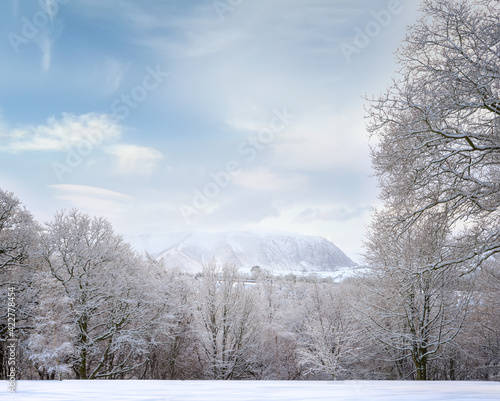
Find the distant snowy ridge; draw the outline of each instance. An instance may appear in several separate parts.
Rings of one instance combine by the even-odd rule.
[[[259,266],[264,269],[275,271],[300,271],[304,272],[323,271],[336,271],[341,268],[356,267],[355,263],[344,254],[336,245],[322,237],[289,233],[233,232],[205,233],[199,232],[180,232],[163,234],[147,234],[125,238],[139,251],[146,251],[153,257],[164,260],[168,266],[177,266],[186,271],[193,272],[201,271],[203,265],[214,259],[220,264],[228,263],[240,267]]]

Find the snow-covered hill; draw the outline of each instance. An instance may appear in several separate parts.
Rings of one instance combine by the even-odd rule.
[[[342,267],[353,267],[357,265],[350,259],[334,244],[322,237],[288,233],[229,232],[211,233],[188,232],[162,234],[148,234],[126,238],[139,251],[147,251],[151,256],[164,259],[168,266],[178,266],[189,272],[201,271],[203,265],[214,259],[220,264],[227,263],[240,267],[259,266],[265,269],[276,271],[335,271]]]

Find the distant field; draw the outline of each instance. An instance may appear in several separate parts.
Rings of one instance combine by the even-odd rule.
[[[17,391],[14,395],[7,392],[7,382],[4,381],[0,399],[5,400],[28,401],[68,401],[72,400],[85,401],[89,400],[124,401],[140,400],[145,401],[276,401],[336,400],[349,401],[357,400],[382,401],[400,400],[409,401],[500,401],[500,382],[456,382],[346,381],[331,382],[291,381],[121,381],[86,381],[67,380],[63,381],[17,381]]]

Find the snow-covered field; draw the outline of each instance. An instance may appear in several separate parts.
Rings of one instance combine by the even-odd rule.
[[[273,270],[268,272],[274,276],[278,276],[282,277],[289,276],[293,276],[303,278],[311,277],[322,278],[330,278],[336,282],[340,282],[347,278],[354,277],[365,274],[369,272],[369,268],[363,267],[340,267],[335,271],[308,271],[284,270]],[[245,277],[252,277],[251,267],[238,267],[238,273]]]
[[[306,401],[335,400],[350,401],[354,400],[385,401],[403,400],[408,401],[500,401],[500,382],[470,382],[358,381],[319,382],[303,381],[135,381],[84,381],[66,380],[62,381],[18,381],[16,394],[7,393],[7,382],[3,381],[3,388],[0,392],[0,399],[5,400],[28,401],[68,401],[72,400],[85,401],[89,400],[124,401],[140,400],[145,401],[255,401]]]
[[[326,278],[330,278],[337,282],[339,282],[347,278],[368,273],[370,268],[364,267],[340,267],[333,271],[308,271],[278,270],[274,270],[270,272],[275,276],[283,276],[292,275],[298,277],[309,277]],[[251,268],[240,268],[237,272],[243,273],[250,274]]]

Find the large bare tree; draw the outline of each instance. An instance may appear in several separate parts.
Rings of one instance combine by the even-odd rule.
[[[11,192],[5,191],[0,188],[0,299],[7,301],[8,288],[13,289],[14,299],[12,308],[3,307],[0,313],[0,379],[6,378],[8,364],[7,366],[5,347],[7,341],[9,324],[14,330],[14,338],[18,339],[24,335],[29,328],[30,323],[28,322],[33,304],[32,299],[33,294],[30,288],[34,266],[34,251],[37,240],[38,227],[31,214],[25,208],[18,198]],[[22,368],[18,363],[18,370]]]
[[[48,224],[41,249],[45,263],[53,277],[57,280],[68,298],[70,321],[75,334],[74,345],[76,351],[74,357],[74,369],[78,379],[119,378],[146,361],[140,356],[146,349],[145,335],[150,327],[152,316],[151,300],[149,294],[156,292],[148,287],[153,284],[147,280],[147,272],[142,269],[142,262],[113,230],[111,224],[103,218],[92,218],[75,210],[56,214],[55,218]]]
[[[443,252],[442,259],[435,267],[444,266],[458,262],[469,263],[470,270],[500,250],[500,56],[500,2],[496,0],[424,0],[422,8],[422,17],[410,30],[398,53],[399,73],[385,94],[372,101],[369,110],[371,121],[369,128],[378,141],[373,150],[373,163],[382,188],[382,198],[388,207],[396,209],[402,204],[410,205],[394,224],[401,233],[425,215],[446,210],[455,239]]]

